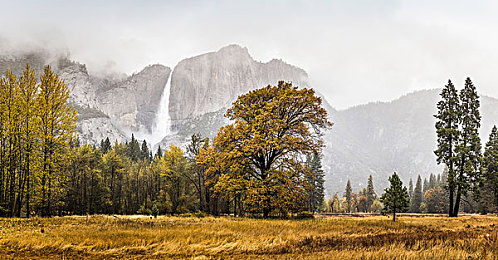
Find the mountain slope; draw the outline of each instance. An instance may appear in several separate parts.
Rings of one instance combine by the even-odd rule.
[[[279,60],[272,60],[266,63],[255,61],[249,54],[247,49],[236,45],[229,45],[217,51],[182,60],[174,69],[172,74],[171,91],[169,99],[169,110],[174,129],[178,131],[185,120],[223,109],[229,107],[238,96],[251,90],[271,84],[275,85],[279,80],[291,81],[296,85],[303,87],[308,87],[308,74],[303,70]]]
[[[433,116],[437,111],[436,104],[439,100],[440,89],[413,92],[391,102],[380,102],[363,105],[331,113],[331,119],[335,124],[325,137],[326,143],[323,161],[327,168],[326,187],[329,196],[337,192],[342,194],[346,185],[347,180],[350,179],[356,192],[366,185],[368,175],[372,173],[378,193],[387,185],[387,179],[395,170],[407,185],[410,178],[414,178],[419,174],[423,176],[442,171],[442,166],[438,166],[433,152],[436,148],[435,120]],[[498,100],[493,98],[481,97],[481,108],[482,117],[481,137],[484,144],[493,125],[498,123]]]

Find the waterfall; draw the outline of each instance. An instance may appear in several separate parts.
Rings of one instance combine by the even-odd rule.
[[[162,94],[158,112],[156,115],[155,124],[152,129],[152,132],[150,137],[151,145],[153,146],[159,143],[163,138],[171,133],[171,121],[169,113],[169,100],[171,84],[171,80],[172,72],[168,79]]]

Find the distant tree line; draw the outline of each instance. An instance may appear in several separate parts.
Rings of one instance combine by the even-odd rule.
[[[368,179],[367,186],[361,190],[357,193],[353,192],[350,180],[348,180],[343,196],[339,196],[337,193],[332,197],[327,200],[325,204],[323,209],[325,212],[342,213],[352,213],[361,212],[380,213],[383,207],[374,189],[373,178],[371,174]]]

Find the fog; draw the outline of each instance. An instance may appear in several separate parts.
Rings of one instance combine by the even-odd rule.
[[[34,1],[2,1],[2,14],[0,18],[0,48],[8,51],[33,48],[45,48],[53,51],[70,53],[73,59],[86,64],[91,74],[106,71],[133,73],[152,63],[159,63],[173,67],[182,59],[218,49],[232,43],[247,47],[254,59],[266,62],[274,57],[307,70],[314,87],[324,94],[333,106],[340,109],[372,101],[390,100],[413,90],[442,87],[449,77],[461,88],[465,77],[470,76],[482,94],[498,97],[498,89],[495,85],[495,73],[498,69],[498,27],[497,4],[492,1],[433,1],[89,1]]]

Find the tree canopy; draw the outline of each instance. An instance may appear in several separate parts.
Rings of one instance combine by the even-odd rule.
[[[319,153],[323,145],[322,136],[322,130],[333,125],[327,118],[327,111],[321,106],[322,102],[321,98],[316,96],[314,90],[304,88],[300,89],[287,82],[280,81],[277,86],[269,86],[251,91],[239,97],[227,111],[225,115],[235,122],[221,128],[216,136],[212,150],[216,151],[218,159],[221,165],[216,166],[220,174],[217,186],[219,190],[229,191],[230,195],[235,197],[245,193],[244,201],[249,210],[255,212],[262,212],[266,218],[272,210],[277,210],[281,213],[300,210],[306,206],[305,192],[310,189],[307,179],[310,174],[310,170],[305,161],[306,156],[315,153]]]
[[[390,186],[385,189],[385,193],[381,197],[381,201],[384,205],[385,212],[393,213],[393,221],[397,220],[396,219],[396,213],[405,211],[409,206],[409,198],[407,188],[403,186],[402,182],[398,175],[394,171],[393,176],[389,177]]]

